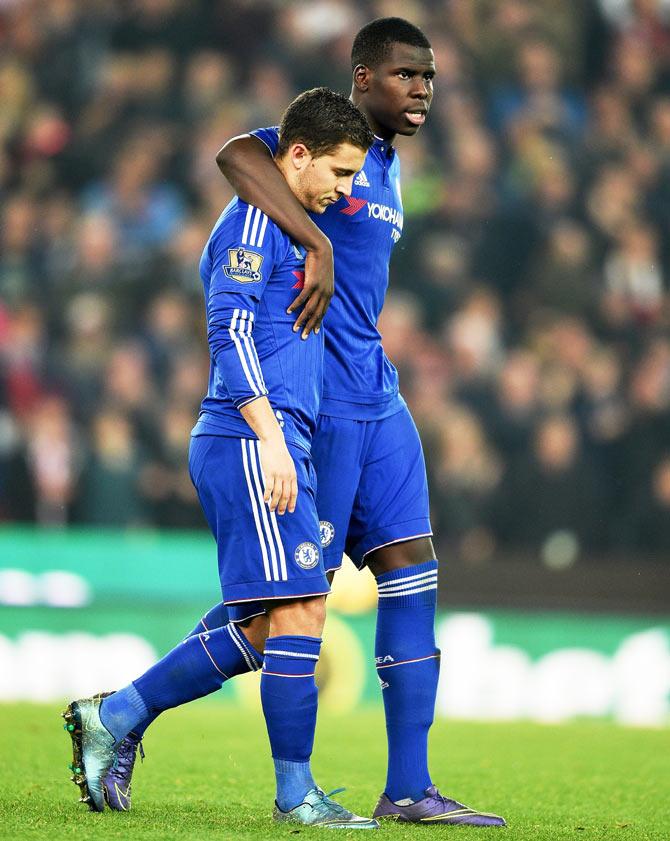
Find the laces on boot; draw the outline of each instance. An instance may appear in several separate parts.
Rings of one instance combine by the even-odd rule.
[[[320,811],[327,809],[331,814],[334,813],[345,818],[351,815],[349,811],[338,803],[330,799],[333,796],[345,791],[345,788],[338,788],[327,794],[317,787],[317,791],[320,796],[320,802],[317,808]]]

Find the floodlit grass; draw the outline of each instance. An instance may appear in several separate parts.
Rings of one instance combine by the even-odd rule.
[[[233,707],[204,702],[165,715],[155,723],[145,739],[147,758],[135,771],[132,812],[93,814],[77,803],[78,789],[69,782],[70,738],[62,729],[59,707],[35,705],[0,705],[0,839],[126,839],[132,841],[167,839],[260,839],[323,835],[326,830],[280,827],[272,824],[273,777],[263,720],[257,710],[242,712]],[[431,763],[435,781],[444,791],[470,805],[505,815],[509,828],[487,830],[458,827],[415,827],[384,825],[378,836],[395,840],[424,836],[471,838],[500,833],[506,841],[543,841],[547,839],[606,839],[666,841],[670,838],[670,731],[624,729],[605,723],[582,723],[554,727],[529,724],[481,724],[439,721],[432,732]],[[385,745],[381,711],[363,711],[348,717],[321,716],[313,763],[319,783],[327,790],[344,785],[348,790],[337,799],[360,814],[370,814],[384,783]]]

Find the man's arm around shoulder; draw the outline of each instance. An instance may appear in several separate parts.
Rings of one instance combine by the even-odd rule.
[[[307,250],[304,287],[287,311],[292,312],[303,307],[294,327],[296,331],[302,328],[304,339],[313,330],[318,331],[334,291],[332,246],[329,240],[314,223],[290,189],[263,141],[251,135],[241,135],[228,141],[218,153],[216,159],[219,169],[242,200],[259,208],[287,234]]]

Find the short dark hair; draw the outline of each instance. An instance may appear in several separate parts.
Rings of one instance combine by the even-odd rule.
[[[325,87],[319,87],[304,92],[294,99],[283,114],[279,130],[278,156],[285,154],[291,144],[298,142],[304,143],[314,157],[330,154],[341,144],[346,142],[365,151],[371,147],[374,141],[374,136],[363,114],[348,98]]]
[[[364,26],[356,35],[352,47],[351,57],[352,71],[358,64],[374,69],[386,59],[392,47],[396,43],[406,44],[412,46],[431,49],[431,45],[424,33],[415,25],[404,19],[396,17],[387,17],[373,20]]]

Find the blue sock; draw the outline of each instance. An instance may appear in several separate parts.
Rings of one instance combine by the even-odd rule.
[[[224,603],[221,602],[210,609],[202,618],[191,632],[186,636],[188,637],[222,627],[229,623],[228,612]]]
[[[210,631],[227,625],[229,621],[228,614],[225,604],[221,602],[209,610],[199,621],[193,630],[188,633],[185,638],[191,637],[201,633]],[[131,735],[138,739],[142,738],[146,730],[160,714],[160,712],[148,713],[144,719],[134,727]],[[256,656],[261,659],[259,655]]]
[[[428,733],[433,721],[439,673],[439,652],[435,644],[434,628],[437,588],[437,560],[385,573],[377,577],[379,599],[375,651],[377,670],[382,689],[385,711],[388,747],[388,766],[385,793],[394,802],[408,798],[417,802],[425,797],[425,789],[432,784],[428,768],[427,749]]]
[[[316,722],[318,694],[314,676],[322,640],[314,637],[285,635],[269,638],[266,642],[263,670],[261,676],[261,697],[275,768],[277,789],[276,800],[280,809],[287,811],[300,804],[309,790],[315,786],[310,767],[310,759],[313,747]]]
[[[219,689],[226,680],[239,674],[259,669],[261,657],[249,643],[243,633],[231,623],[223,627],[188,637],[139,678],[102,702],[100,714],[102,723],[118,741],[132,731],[136,735],[141,735],[148,724],[161,712],[209,694]]]

